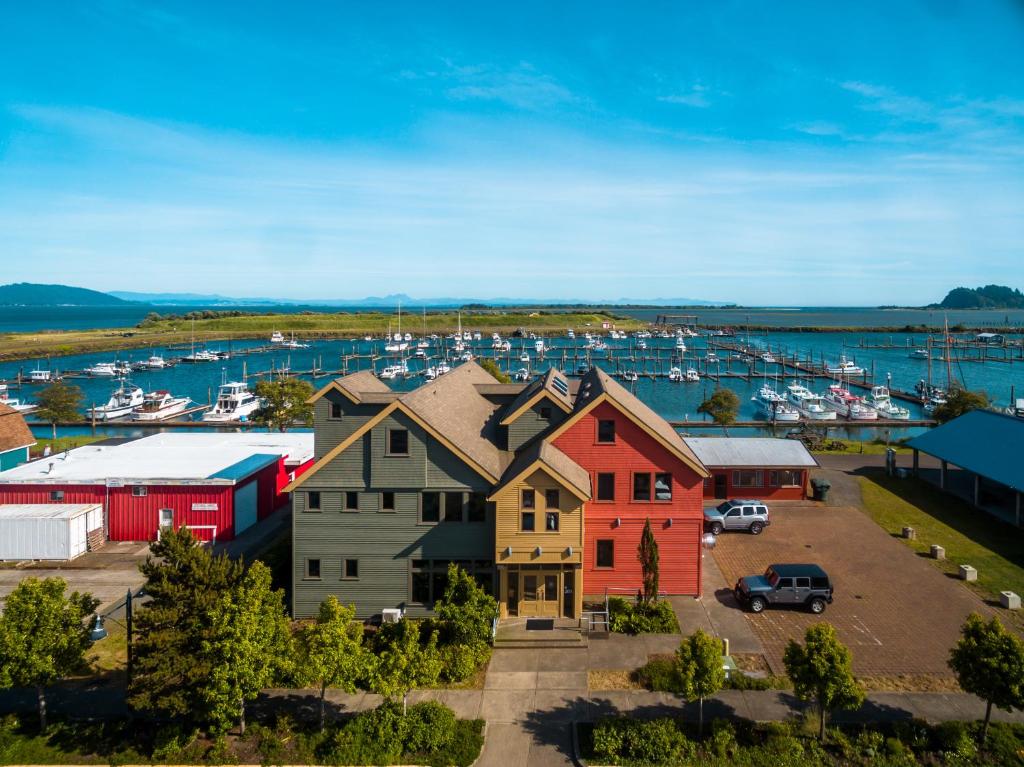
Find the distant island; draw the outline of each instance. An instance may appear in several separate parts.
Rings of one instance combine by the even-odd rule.
[[[958,287],[950,291],[940,303],[930,305],[925,308],[960,309],[1019,309],[1024,308],[1024,294],[1019,290],[1005,286],[995,285],[989,285],[975,288]]]
[[[123,305],[131,303],[120,298],[101,292],[72,286],[24,283],[17,283],[0,286],[0,306],[102,306]]]

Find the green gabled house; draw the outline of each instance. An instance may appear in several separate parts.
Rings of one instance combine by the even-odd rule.
[[[5,471],[28,461],[30,448],[35,445],[36,441],[20,412],[9,406],[0,402],[0,471]]]

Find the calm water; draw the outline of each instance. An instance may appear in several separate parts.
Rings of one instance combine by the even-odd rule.
[[[336,374],[345,355],[383,354],[383,341],[314,341],[307,350],[265,349],[263,340],[209,346],[236,354],[230,360],[194,365],[180,364],[170,369],[133,373],[132,380],[147,391],[166,388],[176,395],[186,395],[202,405],[211,401],[223,376],[236,381],[246,374],[251,383],[286,366],[312,380],[308,373],[314,366]],[[877,382],[884,383],[888,377],[895,388],[909,390],[927,374],[928,362],[909,358],[908,352],[922,342],[921,336],[869,333],[816,333],[778,332],[750,336],[750,344],[797,357],[836,362],[842,353],[873,373]],[[672,361],[673,339],[649,339],[646,353],[635,349],[636,340],[608,340],[608,353],[592,357],[594,362],[612,373],[620,366],[644,372],[666,372],[671,364],[703,368],[707,339],[687,339],[688,349],[682,361]],[[662,416],[675,421],[702,421],[695,409],[716,386],[712,380],[686,384],[643,378],[628,386]],[[512,351],[497,358],[502,368],[513,371],[528,366],[536,374],[554,365],[572,371],[585,360],[584,340],[562,338],[545,339],[551,350],[538,360],[532,341],[514,339]],[[1010,403],[1011,386],[1024,395],[1024,363],[963,363],[953,368],[952,373],[970,389],[983,389],[1001,406]],[[113,352],[62,357],[36,363],[0,363],[0,378],[12,378],[21,370],[26,372],[38,365],[58,371],[81,370],[97,362],[114,360]],[[723,384],[736,391],[741,401],[740,421],[758,418],[752,399],[767,373],[770,381],[779,368],[758,362],[753,379],[723,379]],[[75,378],[70,380],[84,390],[87,403],[104,404],[116,383],[108,378]],[[142,360],[154,352],[170,358],[182,355],[184,351],[146,348],[115,355],[124,360]],[[393,361],[394,355],[383,356],[374,363],[365,357],[348,361],[348,372],[374,366],[378,370]],[[858,438],[875,438],[880,430],[837,426],[833,433]],[[489,335],[473,345],[478,357],[493,357]],[[421,384],[422,376],[388,382],[396,389],[407,390]],[[938,385],[945,385],[945,363],[932,362],[932,378]],[[26,386],[10,395],[32,402],[39,387]],[[407,363],[412,372],[421,372],[427,363],[412,356]],[[863,349],[858,344],[892,343],[897,349]],[[892,429],[889,435],[895,438],[913,433],[912,429]],[[735,359],[731,370],[747,372],[749,367]],[[823,392],[826,381],[811,382],[811,388]],[[920,409],[910,404],[913,417],[922,417]],[[519,355],[526,352],[531,358],[529,363],[520,362]],[[330,380],[325,376],[314,379],[316,387]],[[440,351],[432,347],[433,362]],[[721,371],[727,370],[729,363],[722,362]]]

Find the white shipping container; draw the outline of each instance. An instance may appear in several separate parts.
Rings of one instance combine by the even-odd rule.
[[[69,560],[86,553],[88,533],[103,528],[103,513],[102,504],[0,504],[0,560]]]

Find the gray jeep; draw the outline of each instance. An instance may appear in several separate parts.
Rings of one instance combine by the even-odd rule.
[[[703,509],[705,529],[713,534],[718,535],[727,530],[743,530],[755,535],[760,534],[766,526],[770,525],[769,510],[763,501],[732,499],[724,502],[716,507],[708,507]]]
[[[833,602],[834,590],[827,573],[816,564],[774,564],[769,566],[763,575],[741,577],[734,588],[735,599],[755,613],[760,613],[769,605],[792,606],[802,606],[817,614],[823,613],[827,605]]]

